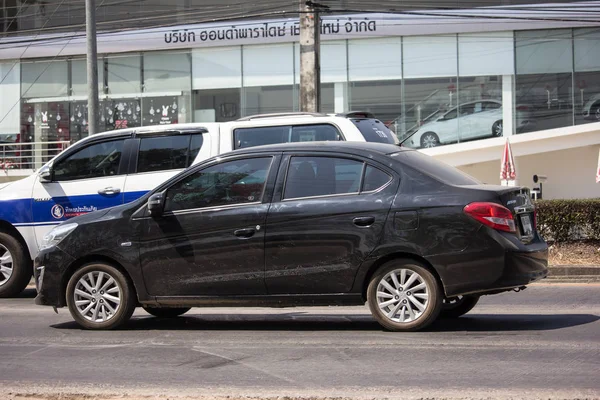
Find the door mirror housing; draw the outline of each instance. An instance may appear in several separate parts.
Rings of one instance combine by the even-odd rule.
[[[52,170],[50,166],[45,166],[39,171],[38,176],[39,182],[44,183],[48,183],[52,181]]]
[[[155,217],[162,215],[164,208],[164,193],[157,193],[150,196],[147,203],[148,213],[149,211],[150,216]]]

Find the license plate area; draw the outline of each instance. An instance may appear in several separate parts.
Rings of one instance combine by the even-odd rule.
[[[532,215],[528,213],[524,213],[526,214],[519,214],[518,217],[520,223],[521,235],[524,237],[529,238],[533,237],[534,232],[533,229],[533,222]]]

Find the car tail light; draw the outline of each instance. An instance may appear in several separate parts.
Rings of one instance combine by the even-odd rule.
[[[466,214],[487,226],[497,230],[514,233],[516,232],[515,223],[511,211],[499,204],[487,202],[473,202],[464,207],[464,211]]]

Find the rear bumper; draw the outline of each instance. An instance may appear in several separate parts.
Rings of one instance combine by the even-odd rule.
[[[524,286],[547,277],[548,271],[548,246],[538,235],[532,243],[524,244],[514,235],[499,232],[484,228],[473,242],[462,253],[436,256],[429,259],[439,274],[448,297],[469,294],[481,294],[499,292]]]

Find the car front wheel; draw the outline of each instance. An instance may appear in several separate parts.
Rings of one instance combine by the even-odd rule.
[[[502,137],[503,135],[503,124],[502,120],[499,120],[494,123],[492,127],[492,136],[495,137]]]
[[[93,263],[85,266],[75,272],[68,282],[66,293],[67,305],[72,316],[79,325],[86,329],[113,329],[118,327],[129,320],[135,309],[136,305],[135,293],[131,284],[121,271],[110,265],[102,263]]]
[[[472,296],[460,296],[444,299],[441,312],[440,314],[440,318],[457,318],[467,313],[473,309],[478,302],[480,297],[471,295]]]
[[[160,318],[174,318],[184,314],[190,310],[190,308],[172,308],[150,307],[143,307],[145,311],[154,316]]]
[[[436,279],[428,269],[413,260],[394,260],[383,265],[373,276],[367,290],[367,300],[372,314],[377,321],[385,328],[392,331],[414,331],[423,329],[434,321],[440,313],[442,302],[441,288]]]

